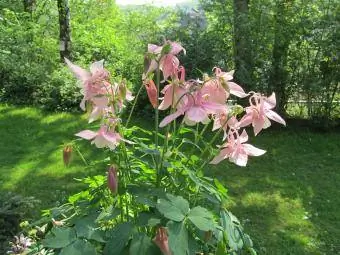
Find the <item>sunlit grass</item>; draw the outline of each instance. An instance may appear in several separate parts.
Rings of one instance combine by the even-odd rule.
[[[205,172],[211,176],[217,177],[228,186],[231,201],[230,209],[242,222],[246,232],[250,234],[259,254],[281,255],[286,254],[338,254],[340,250],[340,188],[340,132],[316,133],[304,128],[291,127],[286,128],[267,130],[257,137],[251,137],[251,143],[260,148],[266,149],[268,153],[258,158],[253,157],[246,168],[236,167],[226,161],[216,166],[210,166]],[[61,157],[62,145],[75,138],[73,134],[86,127],[86,119],[79,114],[69,114],[65,113],[47,114],[37,109],[0,106],[0,175],[1,191],[8,190],[29,196],[33,195],[43,201],[37,210],[51,206],[64,199],[68,194],[79,190],[81,186],[72,179],[96,173],[104,173],[107,169],[86,167],[76,154],[70,167],[64,167]],[[93,153],[88,144],[84,152],[86,157],[99,156]]]

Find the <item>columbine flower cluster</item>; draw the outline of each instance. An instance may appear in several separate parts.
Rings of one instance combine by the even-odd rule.
[[[93,108],[89,117],[89,123],[90,123],[101,118],[101,124],[99,130],[95,131],[87,130],[83,130],[75,135],[87,140],[92,140],[92,143],[96,145],[96,147],[101,148],[107,147],[114,150],[121,141],[124,140],[117,130],[119,119],[116,115],[123,109],[125,100],[130,101],[134,99],[131,92],[126,87],[125,81],[121,81],[119,84],[110,82],[110,74],[103,66],[103,60],[93,63],[90,67],[90,72],[87,71],[65,59],[66,63],[76,77],[80,82],[81,92],[83,96],[80,106],[82,110],[86,110],[86,106]]]
[[[224,130],[223,144],[219,153],[210,163],[215,164],[219,163],[221,160],[226,159],[240,166],[245,166],[247,163],[248,156],[260,156],[266,152],[246,143],[248,139],[247,131],[239,129],[252,124],[256,136],[263,129],[268,128],[271,124],[269,119],[285,125],[285,121],[276,113],[272,110],[276,104],[275,93],[268,97],[259,93],[251,92],[247,93],[237,84],[233,80],[233,71],[225,72],[216,67],[213,69],[214,73],[213,77],[204,76],[203,81],[199,80],[185,80],[185,68],[180,65],[177,55],[183,51],[185,55],[185,50],[180,44],[170,41],[166,41],[163,46],[149,44],[148,49],[149,65],[146,72],[143,76],[150,102],[155,108],[158,104],[158,91],[151,78],[154,71],[158,69],[163,72],[163,79],[162,83],[167,83],[161,91],[163,95],[162,100],[158,107],[159,110],[165,110],[171,107],[171,114],[165,117],[160,123],[160,127],[164,127],[179,117],[184,116],[183,122],[188,125],[194,125],[199,123],[206,124],[213,120],[213,131],[218,130]],[[249,97],[250,106],[245,108],[246,114],[239,120],[237,120],[238,110],[241,106],[230,106],[227,103],[231,95],[241,98]]]
[[[248,156],[260,156],[266,152],[246,143],[248,139],[247,131],[239,129],[252,125],[256,136],[263,129],[267,128],[271,125],[270,119],[285,125],[285,121],[276,113],[272,110],[276,104],[275,93],[268,97],[258,93],[252,92],[246,93],[241,86],[233,82],[233,71],[225,72],[216,66],[213,70],[213,76],[204,75],[203,80],[185,80],[185,70],[177,57],[182,51],[185,55],[185,50],[179,43],[167,41],[161,46],[149,44],[146,58],[147,62],[146,71],[143,75],[143,83],[146,89],[150,102],[154,108],[161,110],[171,109],[171,113],[160,122],[160,127],[165,127],[180,116],[184,116],[183,120],[185,124],[190,125],[201,123],[205,125],[213,121],[213,131],[220,130],[224,132],[223,143],[220,147],[220,153],[209,163],[216,164],[225,159],[244,167],[247,163]],[[107,147],[113,150],[123,140],[127,142],[116,129],[119,119],[117,115],[123,107],[125,100],[130,101],[134,99],[123,80],[120,84],[110,82],[110,74],[103,66],[103,60],[92,64],[89,72],[65,59],[66,63],[81,83],[81,92],[83,96],[80,106],[84,111],[87,105],[92,106],[89,123],[101,118],[101,125],[98,131],[84,130],[75,135],[90,141],[99,148]],[[231,95],[241,98],[249,97],[250,106],[245,108],[228,104]],[[159,92],[152,77],[155,71],[161,71],[163,75],[162,83],[166,85]],[[240,108],[246,112],[240,120],[236,118]],[[163,96],[159,97],[160,92]]]

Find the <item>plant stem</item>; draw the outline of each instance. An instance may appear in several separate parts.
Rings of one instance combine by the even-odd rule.
[[[141,85],[136,95],[133,105],[131,109],[127,120],[125,126],[127,128],[131,119],[131,117],[135,108],[137,101],[142,90],[144,86],[142,85]]]
[[[159,108],[158,110],[159,103],[159,99],[160,79],[160,74],[159,63],[158,63],[156,71],[156,78],[157,96],[157,101],[155,111],[155,147],[157,151],[159,143],[158,141],[159,125]],[[159,187],[161,178],[160,174],[159,163],[159,157],[156,157],[155,163],[156,173],[156,186]]]

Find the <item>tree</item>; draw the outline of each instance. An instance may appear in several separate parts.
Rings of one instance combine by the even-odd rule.
[[[286,69],[287,64],[288,50],[291,36],[290,35],[289,13],[292,4],[292,0],[281,0],[276,2],[276,9],[274,31],[274,43],[272,55],[272,69],[270,74],[269,83],[269,91],[275,91],[277,100],[278,110],[279,113],[284,114],[288,98],[286,91],[286,87],[288,78],[288,73]]]
[[[253,79],[252,77],[253,63],[251,47],[250,28],[248,10],[249,12],[249,0],[234,0],[234,51],[235,73],[235,80],[244,86],[246,90],[251,90]]]
[[[68,4],[68,0],[58,0],[57,5],[58,3],[59,23],[59,29],[60,49],[60,53],[61,61],[63,62],[65,57],[70,59],[71,47],[70,26],[70,13]]]
[[[36,1],[34,0],[23,0],[24,8],[25,12],[27,12],[32,13],[34,10],[36,5]]]

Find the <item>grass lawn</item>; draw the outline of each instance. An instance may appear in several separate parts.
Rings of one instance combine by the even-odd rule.
[[[228,187],[232,201],[230,210],[241,220],[247,233],[251,235],[259,254],[279,255],[288,254],[340,254],[340,132],[318,133],[312,132],[305,128],[291,128],[289,126],[285,129],[266,131],[251,141],[256,147],[267,149],[267,154],[258,158],[252,158],[246,168],[240,168],[225,162],[215,166],[210,166],[206,171],[207,175],[216,176]],[[87,120],[78,114],[47,114],[37,109],[0,106],[0,191],[12,191],[29,196],[33,195],[43,201],[38,209],[56,205],[56,201],[61,200],[69,193],[79,190],[80,186],[73,179],[106,170],[85,167],[77,156],[70,167],[65,168],[61,159],[62,145],[74,138],[73,134],[85,127]],[[85,156],[90,156],[91,150],[85,152]]]

